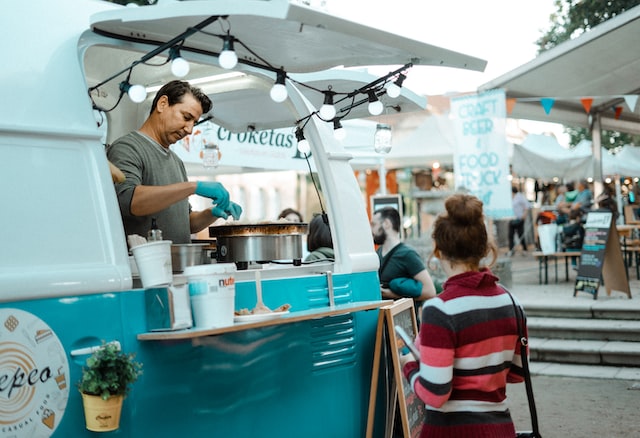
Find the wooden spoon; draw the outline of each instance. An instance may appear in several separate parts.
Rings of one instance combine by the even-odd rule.
[[[252,311],[252,314],[259,314],[270,313],[273,311],[267,307],[263,302],[262,295],[261,276],[260,271],[256,270],[255,274],[256,280],[256,288],[257,302],[255,307]]]

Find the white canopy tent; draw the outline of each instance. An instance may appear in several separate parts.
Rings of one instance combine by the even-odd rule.
[[[512,172],[519,176],[549,180],[556,178],[563,180],[575,180],[593,175],[593,161],[590,142],[582,142],[574,148],[570,149],[563,147],[554,137],[540,134],[529,134],[521,145],[514,145],[512,160]]]

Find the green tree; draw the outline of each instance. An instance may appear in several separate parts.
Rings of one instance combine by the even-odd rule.
[[[619,14],[640,4],[640,0],[554,0],[556,10],[550,17],[551,26],[536,43],[539,47],[538,54],[542,53],[564,42],[577,37],[591,29],[595,26]],[[640,136],[614,131],[603,130],[601,134],[603,147],[610,149],[630,144],[640,145]],[[580,140],[587,139],[591,140],[590,132],[583,128],[574,128],[566,127],[565,131],[570,135],[572,145],[576,145]]]

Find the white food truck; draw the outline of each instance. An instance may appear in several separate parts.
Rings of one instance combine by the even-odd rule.
[[[0,177],[3,206],[0,218],[0,437],[79,437],[95,435],[85,428],[81,396],[76,386],[89,353],[104,342],[116,342],[144,364],[144,371],[125,401],[117,437],[363,437],[366,429],[378,309],[381,305],[377,271],[378,266],[363,197],[349,163],[350,156],[332,135],[333,125],[316,116],[328,90],[336,93],[336,121],[369,116],[367,102],[378,99],[396,112],[420,109],[425,100],[402,87],[399,97],[392,98],[386,88],[416,64],[484,70],[484,61],[333,16],[286,0],[223,0],[161,1],[156,6],[126,7],[90,0],[25,0],[5,3],[0,21],[2,49],[0,124]],[[202,88],[214,101],[213,122],[230,133],[263,132],[281,128],[299,129],[310,144],[310,156],[318,178],[335,245],[335,260],[314,264],[283,264],[267,268],[239,269],[235,274],[235,309],[252,308],[256,303],[255,269],[261,269],[261,288],[266,306],[291,305],[290,312],[280,319],[211,329],[150,330],[147,291],[134,274],[104,145],[142,125],[156,89],[174,78],[168,61],[176,48],[191,67],[185,79]],[[225,41],[231,39],[239,62],[231,70],[219,67]],[[378,79],[343,67],[389,65],[390,75]],[[127,85],[142,85],[149,93],[139,104],[129,98]],[[277,81],[288,91],[284,102],[274,102],[269,93]],[[300,155],[294,142],[286,148],[291,156]],[[376,436],[380,436],[385,419],[379,419]],[[259,168],[259,156],[249,166]]]

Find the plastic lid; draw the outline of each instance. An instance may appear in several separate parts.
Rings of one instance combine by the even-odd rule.
[[[202,276],[220,274],[222,274],[236,271],[236,266],[232,263],[213,263],[211,264],[197,265],[184,267],[183,275],[187,277]]]

